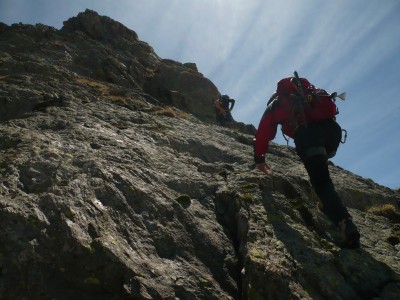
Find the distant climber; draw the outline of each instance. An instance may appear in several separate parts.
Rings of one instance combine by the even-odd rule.
[[[217,122],[222,126],[223,126],[228,122],[232,122],[233,120],[233,116],[232,118],[231,112],[234,106],[235,102],[235,100],[230,98],[228,95],[220,95],[219,98],[214,101],[214,108]]]
[[[257,168],[266,174],[270,174],[270,168],[265,162],[265,155],[268,151],[269,142],[275,138],[278,124],[281,124],[283,134],[294,139],[297,154],[299,155],[308,173],[312,185],[320,200],[319,208],[341,230],[343,239],[342,247],[349,248],[358,248],[360,236],[359,232],[336,190],[330,177],[327,160],[335,155],[342,140],[342,130],[336,121],[337,108],[335,102],[336,93],[329,94],[324,90],[315,88],[307,79],[298,77],[296,71],[293,77],[284,78],[277,83],[277,90],[270,99],[261,120],[253,142],[254,150],[254,158]]]

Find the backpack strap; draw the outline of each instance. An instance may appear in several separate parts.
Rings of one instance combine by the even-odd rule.
[[[278,98],[278,93],[276,92],[272,94],[267,103],[267,106],[275,100],[279,99]]]
[[[288,145],[289,145],[290,137],[287,137],[284,133],[282,127],[281,129],[282,135],[284,138],[287,144]]]
[[[298,75],[297,71],[294,71],[294,77],[296,86],[297,84],[298,91],[300,95],[303,99],[305,99],[305,95],[303,87],[300,79]]]

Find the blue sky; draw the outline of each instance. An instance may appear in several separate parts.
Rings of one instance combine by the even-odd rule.
[[[237,101],[232,115],[237,120],[257,127],[268,98],[275,91],[277,80],[292,75],[294,70],[317,86],[330,91],[347,92],[347,100],[338,102],[340,113],[337,120],[348,132],[348,142],[341,146],[333,162],[343,168],[383,185],[393,188],[400,188],[400,169],[398,158],[400,151],[400,25],[400,1],[396,0],[301,0],[82,0],[0,0],[0,21],[9,25],[20,22],[30,24],[42,23],[60,29],[62,22],[89,8],[120,22],[137,33],[140,39],[150,44],[160,57],[173,59],[183,63],[194,62],[200,71],[216,85],[221,93],[226,93]],[[279,132],[275,142],[286,144]]]

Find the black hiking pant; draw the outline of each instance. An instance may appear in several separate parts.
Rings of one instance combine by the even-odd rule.
[[[232,122],[233,120],[233,118],[230,112],[231,111],[226,111],[225,114],[221,114],[218,112],[216,112],[216,119],[218,123],[222,126],[223,126],[228,122]]]
[[[340,197],[336,191],[330,176],[328,166],[327,160],[335,155],[340,143],[342,135],[341,127],[333,120],[327,120],[317,123],[309,123],[300,127],[295,133],[294,140],[296,147],[296,151],[302,160],[310,178],[311,183],[323,206],[322,210],[336,226],[340,221],[350,216],[346,208],[343,204]]]

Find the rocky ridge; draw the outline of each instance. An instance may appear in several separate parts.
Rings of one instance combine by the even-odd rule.
[[[87,10],[65,22],[60,31],[46,25],[0,24],[0,299],[396,299],[400,293],[400,232],[399,193],[331,164],[330,170],[336,186],[362,234],[360,250],[347,250],[338,248],[339,232],[316,207],[317,199],[311,188],[305,171],[292,148],[273,144],[269,158],[274,174],[268,177],[253,169],[251,143],[254,127],[236,122],[229,128],[217,126],[209,102],[219,94],[217,87],[200,73],[194,63],[181,63],[159,57],[147,43],[140,41],[136,33],[110,18]]]

